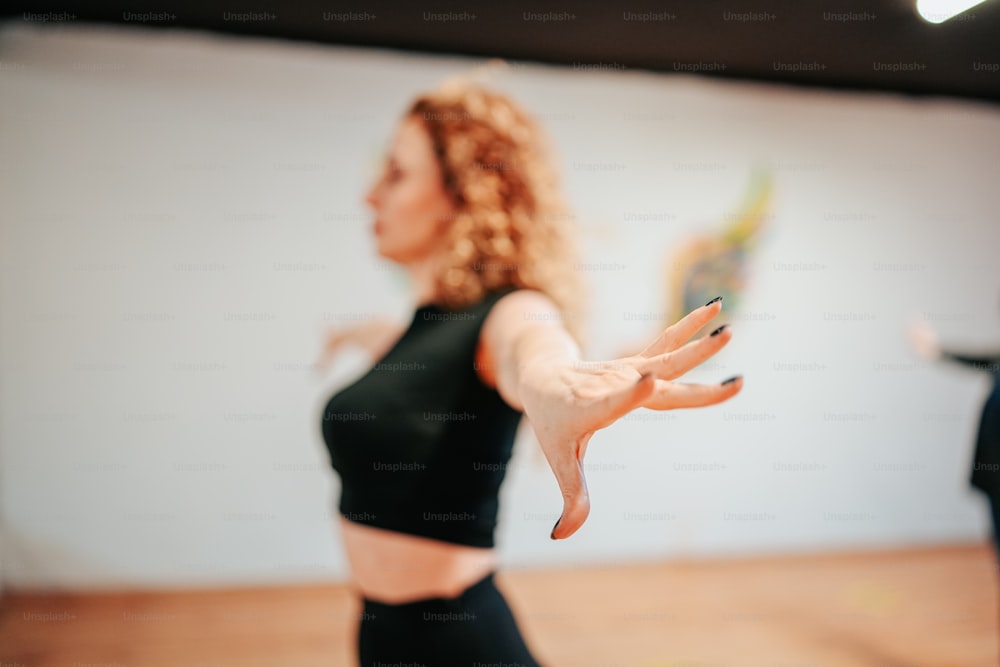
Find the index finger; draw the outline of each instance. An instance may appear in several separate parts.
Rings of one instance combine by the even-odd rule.
[[[689,339],[721,311],[723,296],[719,296],[704,305],[692,311],[683,318],[663,331],[658,338],[640,352],[639,356],[650,357],[673,351]]]

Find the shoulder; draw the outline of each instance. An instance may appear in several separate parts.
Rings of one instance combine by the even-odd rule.
[[[499,297],[489,311],[483,325],[482,337],[491,337],[520,328],[533,322],[559,322],[560,316],[558,308],[551,298],[543,292],[534,289],[518,288]]]
[[[491,387],[495,386],[495,366],[498,360],[505,358],[511,345],[525,328],[542,323],[561,324],[560,312],[551,298],[541,291],[532,289],[515,289],[499,297],[490,309],[483,323],[477,347],[476,358],[480,376],[484,383]]]

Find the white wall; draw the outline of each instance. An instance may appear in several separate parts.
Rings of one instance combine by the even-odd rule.
[[[322,380],[310,373],[324,329],[381,312],[407,318],[410,297],[404,276],[375,256],[361,194],[398,116],[412,96],[479,61],[158,30],[8,26],[0,34],[0,267],[0,443],[3,574],[7,585],[84,587],[259,583],[346,577],[345,563],[333,525],[337,484],[319,434],[320,410],[332,392],[363,370],[361,355],[348,353]],[[657,326],[625,314],[663,310],[662,257],[690,232],[715,228],[739,205],[754,165],[771,164],[776,193],[769,227],[751,261],[750,281],[729,347],[690,380],[716,381],[740,371],[747,380],[741,396],[724,405],[697,411],[635,414],[594,437],[588,453],[593,514],[576,537],[556,544],[547,539],[562,503],[549,468],[530,460],[534,443],[523,430],[503,494],[500,554],[508,566],[904,546],[982,540],[988,535],[985,503],[966,484],[985,376],[917,361],[905,350],[904,325],[911,314],[925,311],[947,342],[1000,344],[998,245],[1000,111],[994,106],[883,95],[836,93],[633,72],[602,73],[520,65],[493,81],[542,118],[560,151],[567,188],[580,219],[588,261],[624,264],[619,270],[593,271],[592,359],[613,356],[622,345],[655,336]],[[656,212],[669,222],[625,222],[626,212]]]

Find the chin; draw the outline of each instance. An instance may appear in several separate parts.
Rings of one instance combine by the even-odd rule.
[[[385,259],[389,260],[402,265],[408,264],[421,256],[421,253],[410,245],[403,244],[402,248],[399,244],[394,245],[387,242],[384,236],[376,238],[378,254]]]
[[[392,247],[387,245],[381,238],[376,238],[376,250],[378,255],[384,259],[396,263],[400,263],[402,260],[398,252],[395,252]]]

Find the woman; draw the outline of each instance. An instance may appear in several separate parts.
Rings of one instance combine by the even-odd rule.
[[[721,311],[721,298],[714,299],[668,328],[639,354],[603,363],[580,361],[580,322],[570,228],[538,128],[521,109],[505,97],[471,85],[453,85],[418,98],[402,117],[385,168],[365,199],[372,209],[379,254],[407,268],[415,289],[415,313],[407,327],[376,323],[332,335],[327,344],[323,362],[343,342],[361,342],[378,361],[370,372],[332,397],[324,412],[323,435],[342,484],[339,506],[342,539],[364,608],[358,631],[360,664],[471,665],[477,663],[539,665],[522,638],[509,607],[494,584],[497,497],[520,418],[526,415],[562,492],[564,507],[550,538],[563,540],[578,531],[591,508],[581,462],[592,434],[640,406],[658,410],[719,404],[742,389],[740,376],[714,386],[670,382],[723,348],[732,335],[727,327],[684,346],[684,342]]]

